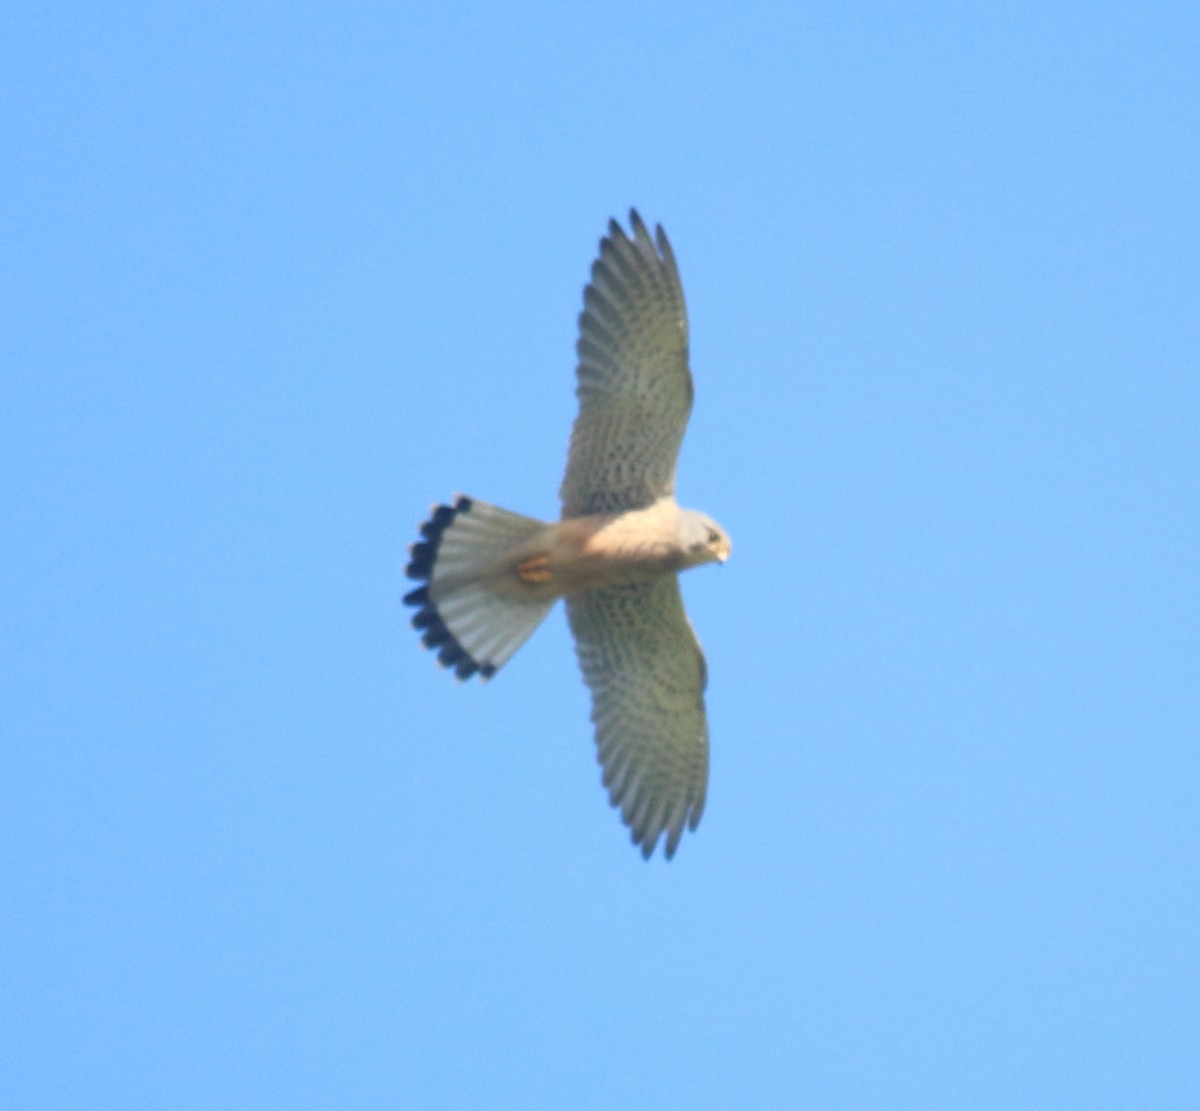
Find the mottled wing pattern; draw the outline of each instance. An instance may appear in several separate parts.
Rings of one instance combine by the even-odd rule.
[[[673,856],[685,827],[695,830],[704,809],[708,770],[708,735],[703,696],[706,680],[705,659],[685,613],[677,576],[668,575],[649,582],[602,587],[567,599],[567,610],[584,679],[591,690],[598,757],[612,804],[618,807],[634,841],[648,859],[663,832],[667,859]]]
[[[672,250],[661,226],[652,238],[635,210],[630,212],[632,238],[612,220],[584,294],[584,309],[579,320],[577,390],[580,406],[572,434],[567,467],[560,493],[564,518],[643,507],[673,491],[676,462],[692,403],[693,389],[689,368],[686,311],[681,283]]]

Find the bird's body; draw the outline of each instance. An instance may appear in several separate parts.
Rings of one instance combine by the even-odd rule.
[[[731,546],[724,532],[705,515],[678,507],[674,495],[674,467],[692,401],[683,294],[673,256],[661,227],[653,242],[636,212],[631,212],[632,239],[613,221],[593,268],[580,321],[578,392],[580,404],[562,487],[562,519],[548,524],[465,496],[435,508],[412,552],[407,574],[425,583],[404,598],[418,609],[413,621],[443,665],[453,667],[460,678],[493,675],[532,633],[558,598],[564,597],[581,667],[593,694],[593,721],[606,786],[646,857],[665,832],[667,857],[674,854],[684,827],[695,829],[703,809],[707,782],[708,742],[703,700],[706,673],[702,654],[683,610],[676,573],[703,563],[727,558]]]
[[[678,521],[683,513],[671,498],[665,498],[644,509],[571,518],[548,524],[501,556],[489,571],[497,590],[519,599],[552,600],[589,591],[599,586],[645,582],[667,572],[677,572],[713,558],[705,549],[702,559],[679,538]]]

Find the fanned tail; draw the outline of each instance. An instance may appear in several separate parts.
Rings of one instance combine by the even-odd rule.
[[[488,680],[530,636],[553,606],[553,600],[525,599],[495,590],[495,573],[505,554],[545,527],[543,522],[461,495],[451,505],[438,505],[420,529],[423,539],[411,546],[407,576],[425,583],[405,595],[403,602],[418,609],[412,620],[426,647],[436,650],[439,664],[453,669],[460,680],[477,673]]]

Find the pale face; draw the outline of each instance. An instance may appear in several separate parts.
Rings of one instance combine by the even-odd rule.
[[[688,566],[694,566],[713,561],[724,562],[730,554],[731,542],[725,532],[715,521],[703,514],[692,510],[681,510],[678,528],[679,541],[685,552]]]

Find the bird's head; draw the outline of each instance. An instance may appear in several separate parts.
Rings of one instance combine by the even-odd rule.
[[[724,563],[731,553],[731,542],[728,536],[717,523],[705,515],[695,511],[685,510],[681,512],[680,526],[681,540],[686,556],[688,566],[694,566],[713,561]]]

